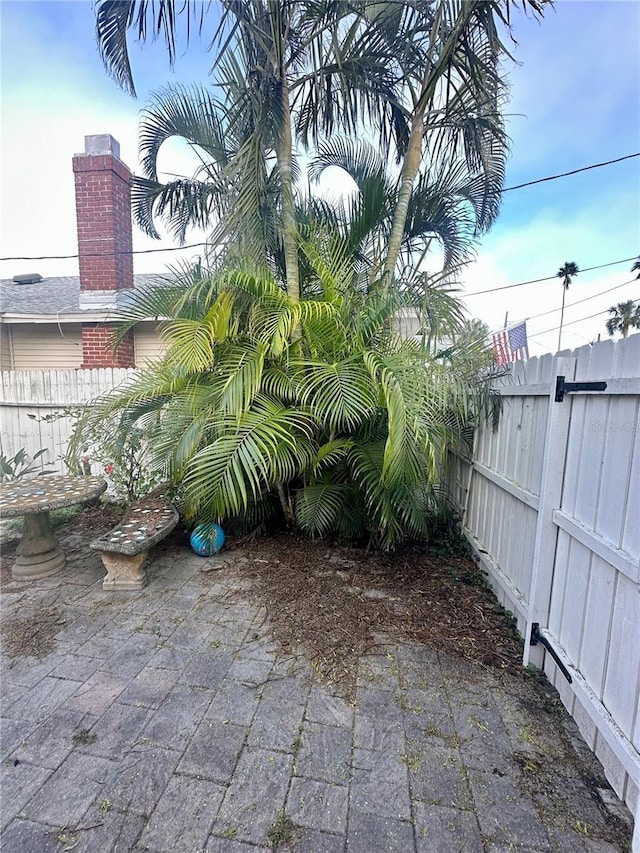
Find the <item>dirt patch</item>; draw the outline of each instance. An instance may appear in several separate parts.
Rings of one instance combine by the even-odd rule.
[[[70,533],[82,535],[86,537],[95,537],[117,525],[125,513],[125,508],[115,504],[97,504],[99,505],[88,506],[79,512],[70,520],[58,528],[58,535],[62,536]],[[55,511],[52,515],[52,523],[55,528],[56,520]]]
[[[392,556],[368,554],[363,550],[311,542],[289,533],[256,539],[236,551],[235,570],[252,584],[249,594],[267,609],[276,640],[286,652],[304,648],[316,672],[328,682],[342,684],[349,693],[353,689],[359,656],[381,652],[386,635],[397,641],[419,642],[495,669],[521,672],[522,647],[511,618],[496,602],[483,574],[469,557],[457,555],[437,556],[417,547]]]
[[[66,623],[65,615],[56,607],[38,607],[28,615],[18,618],[3,620],[0,628],[2,636],[2,644],[3,652],[10,658],[25,656],[40,658],[46,657],[53,649],[56,635]]]

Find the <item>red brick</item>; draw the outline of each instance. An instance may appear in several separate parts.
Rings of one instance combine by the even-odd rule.
[[[81,290],[117,290],[133,288],[133,269],[130,185],[132,174],[126,166],[113,155],[78,155],[72,159],[75,176],[80,276]]]

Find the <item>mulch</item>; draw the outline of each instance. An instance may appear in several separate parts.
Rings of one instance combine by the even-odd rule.
[[[327,682],[341,684],[350,693],[354,687],[358,660],[362,655],[383,653],[386,643],[417,642],[488,667],[513,673],[521,673],[522,647],[511,616],[499,606],[481,571],[469,557],[459,554],[438,554],[418,545],[391,556],[368,553],[364,549],[330,546],[325,542],[313,542],[294,534],[284,533],[255,538],[249,547],[244,543],[238,553],[244,556],[235,561],[235,571],[251,582],[249,596],[266,608],[276,641],[286,653],[306,652],[316,672]]]

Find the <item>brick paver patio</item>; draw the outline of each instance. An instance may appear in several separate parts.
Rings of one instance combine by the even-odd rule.
[[[472,665],[420,646],[389,643],[383,655],[361,660],[356,698],[351,704],[315,679],[305,658],[282,657],[272,639],[265,611],[250,601],[231,563],[204,573],[212,565],[176,543],[155,549],[149,570],[150,586],[137,593],[103,592],[101,559],[78,539],[65,567],[54,577],[30,583],[10,583],[2,598],[3,620],[23,619],[45,607],[60,613],[59,628],[52,650],[42,658],[2,656],[2,850],[11,853],[138,851],[252,853],[277,847],[302,853],[419,853],[531,851],[618,851],[611,817],[598,800],[596,789],[605,785],[600,766],[586,750],[568,716],[546,710],[538,686]]]

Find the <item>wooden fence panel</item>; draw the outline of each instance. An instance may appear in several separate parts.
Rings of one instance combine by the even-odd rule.
[[[542,666],[601,762],[613,787],[636,815],[635,844],[640,851],[640,500],[640,334],[623,341],[607,342],[514,365],[509,375],[497,382],[504,404],[498,428],[482,424],[476,432],[472,464],[458,457],[452,465],[457,489],[451,489],[463,519],[463,528],[500,601],[514,613],[527,642],[535,623],[573,678],[569,684],[551,655],[525,641],[525,663],[531,660]],[[561,403],[554,400],[557,375],[564,375],[567,382],[606,381],[606,391],[567,393]]]
[[[43,447],[48,451],[39,461],[41,469],[54,469],[62,473],[66,471],[63,460],[74,424],[74,418],[70,411],[79,409],[97,397],[128,381],[135,371],[121,368],[105,368],[88,370],[20,371],[0,371],[0,418],[2,425],[0,432],[0,452],[11,459],[22,447],[32,456]]]

